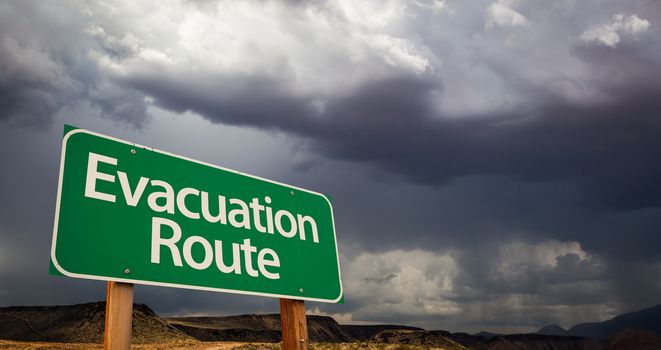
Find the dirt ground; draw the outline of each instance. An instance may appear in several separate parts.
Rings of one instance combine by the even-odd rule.
[[[238,349],[244,346],[251,346],[252,349],[271,349],[271,346],[278,344],[260,344],[258,343],[252,344],[233,342],[211,342],[207,343],[197,342],[173,342],[162,344],[136,344],[132,345],[132,349],[139,350],[173,350],[177,349],[184,350],[227,350]],[[78,343],[61,343],[39,342],[24,342],[0,340],[0,350],[93,350],[103,350],[103,344],[98,344],[86,343],[82,344]],[[250,349],[244,347],[245,350]]]
[[[138,350],[173,350],[177,349],[182,350],[279,350],[282,344],[264,343],[215,342],[173,342],[162,344],[134,344],[131,349]],[[0,340],[0,350],[103,350],[103,344],[79,343],[57,343],[35,342],[24,342]],[[311,350],[410,350],[418,349],[441,350],[444,349],[419,346],[357,342],[355,343],[341,343],[337,344],[321,343],[313,343],[310,347]]]

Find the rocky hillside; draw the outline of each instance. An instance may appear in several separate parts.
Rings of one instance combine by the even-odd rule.
[[[205,341],[244,341],[279,342],[281,338],[280,314],[267,314],[265,315],[244,315],[221,317],[173,317],[167,319],[173,326],[193,337]],[[308,331],[311,341],[320,342],[349,342],[356,339],[349,333],[332,318],[324,316],[308,316]]]
[[[585,337],[600,340],[604,340],[621,331],[628,329],[633,329],[644,330],[654,332],[658,335],[661,335],[661,305],[652,307],[633,312],[623,314],[606,321],[600,322],[585,323],[576,325],[567,330],[557,325],[547,325],[538,330],[535,334]]]
[[[607,350],[661,350],[661,336],[653,332],[649,331],[635,330],[628,329],[619,332],[613,335],[608,339],[607,346]]]
[[[165,319],[161,318],[145,305],[134,303],[132,332],[134,343],[156,343],[177,340],[260,342],[279,342],[281,338],[279,314],[261,315],[245,315],[221,317],[180,317]],[[105,317],[105,302],[83,304],[59,306],[25,306],[0,308],[0,339],[8,340],[77,343],[102,343]],[[308,327],[310,339],[315,342],[330,342],[335,343],[369,339],[375,334],[385,329],[398,328],[416,328],[412,327],[387,325],[359,326],[340,326],[332,317],[318,316],[308,316]]]
[[[661,350],[661,336],[651,331],[637,330],[628,329],[616,333],[607,339],[601,341],[583,337],[561,336],[534,334],[510,335],[494,337],[483,344],[473,349],[479,350],[535,350],[539,349],[558,350]]]
[[[566,330],[560,326],[555,324],[551,324],[553,325],[548,325],[541,328],[536,332],[536,334],[547,335],[564,336],[568,335]]]
[[[105,302],[90,303],[62,306],[50,306],[10,307],[0,308],[0,339],[27,341],[43,341],[77,343],[100,343],[103,339],[105,316]],[[135,303],[133,311],[133,343],[144,343],[165,342],[177,340],[192,340],[189,336],[172,326],[168,322],[161,318],[145,305]]]
[[[465,350],[472,349],[461,344],[452,339],[452,334],[445,331],[404,330],[384,330],[372,338],[372,341],[379,343],[414,345],[427,347],[440,348],[451,350]]]
[[[510,335],[494,337],[476,348],[478,350],[536,350],[540,349],[555,350],[605,350],[604,346],[599,342],[595,340],[586,338],[548,335],[534,334],[518,334],[516,335]]]
[[[279,342],[281,338],[281,330],[279,314],[256,315],[243,315],[219,317],[171,317],[166,319],[176,328],[197,339],[204,341],[242,341],[265,342]],[[369,340],[381,331],[392,329],[422,330],[421,328],[398,325],[340,325],[332,317],[307,315],[309,336],[312,342],[329,342],[333,343]]]
[[[397,329],[402,330],[415,330],[422,331],[422,328],[408,326],[398,325],[341,325],[341,327],[355,339],[362,341],[368,340],[372,338],[379,333],[385,330],[393,330]]]
[[[445,331],[403,330],[385,330],[372,338],[370,342],[377,343],[415,345],[426,348],[430,348],[482,350],[537,350],[541,349],[548,350],[661,350],[661,337],[654,332],[637,330],[625,330],[617,333],[605,340],[597,340],[581,337],[530,334],[500,335],[489,338],[461,333],[450,333]]]
[[[488,337],[443,331],[427,331],[419,328],[393,325],[343,326],[330,317],[320,316],[308,316],[308,328],[311,341],[324,344],[337,343],[338,348],[349,344],[367,344],[385,348],[395,346],[465,350],[525,350],[532,349],[561,350],[661,350],[661,336],[654,331],[626,329],[613,333],[604,339],[592,339],[584,337],[536,334],[492,335]],[[198,343],[202,341],[268,342],[275,343],[281,341],[279,314],[259,315],[245,315],[221,317],[179,317],[163,319],[145,305],[135,304],[133,315],[133,340],[134,344],[162,343],[176,341]],[[0,339],[33,342],[102,343],[105,313],[105,302],[63,306],[13,307],[0,308]],[[605,322],[606,325],[617,325],[603,328],[609,331],[627,324],[641,325],[651,328],[658,326],[649,322],[649,316],[656,318],[653,307],[651,312],[618,318]],[[549,333],[568,332],[557,326],[550,326],[540,330]]]
[[[657,335],[661,335],[661,305],[656,306],[620,315],[604,322],[588,323],[580,324],[572,327],[567,331],[567,335],[587,337],[595,339],[605,339],[618,332],[628,329],[632,329],[645,330],[655,332]]]

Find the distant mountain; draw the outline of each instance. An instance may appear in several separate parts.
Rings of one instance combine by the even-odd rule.
[[[577,337],[559,336],[535,334],[516,334],[494,337],[475,349],[480,350],[537,350],[541,349],[550,350],[606,350],[603,344],[598,341],[592,339]]]
[[[252,315],[243,315],[220,317],[171,317],[166,320],[175,327],[194,338],[204,341],[243,341],[266,342],[279,342],[281,338],[280,314]],[[308,315],[308,333],[311,341],[320,342],[349,342],[357,339],[341,326],[340,326],[332,317]]]
[[[502,336],[503,334],[492,333],[490,332],[483,331],[476,333],[473,335],[483,337],[487,339],[490,339],[498,336]]]
[[[194,338],[204,341],[243,341],[266,342],[279,342],[281,338],[281,327],[279,314],[265,314],[259,315],[252,314],[248,315],[242,315],[218,317],[171,317],[166,320],[175,327]],[[311,342],[348,342],[369,340],[381,331],[393,329],[416,330],[422,330],[421,328],[401,325],[340,325],[332,317],[308,315],[308,331]]]
[[[473,335],[462,333],[452,333],[442,330],[428,331],[414,327],[395,325],[340,325],[332,317],[308,315],[308,330],[311,342],[346,342],[365,341],[389,344],[405,344],[461,350],[520,350],[535,349],[560,350],[661,350],[661,305],[650,308],[621,315],[604,322],[580,324],[566,331],[558,325],[543,326],[536,334],[501,335],[484,332]],[[145,305],[133,304],[133,343],[161,343],[173,341],[189,342],[208,341],[277,342],[281,339],[279,314],[257,315],[244,315],[221,317],[174,317],[166,319],[161,318]],[[11,307],[0,308],[0,339],[24,341],[44,341],[82,343],[102,343],[105,314],[105,302],[61,306]]]
[[[371,341],[379,343],[421,345],[461,350],[466,349],[475,349],[485,342],[488,338],[462,333],[451,333],[443,330],[429,331],[415,327],[396,325],[339,325],[333,318],[322,316],[308,316],[308,331],[311,342],[340,342]],[[194,338],[203,341],[230,341],[277,342],[281,340],[280,327],[280,319],[278,314],[269,314],[265,315],[247,315],[216,317],[171,317],[167,319],[172,325]]]
[[[469,347],[463,345],[459,342],[454,340],[452,334],[446,331],[405,330],[389,329],[391,330],[385,330],[374,336],[371,340],[377,343],[400,344],[414,345],[428,347],[441,348],[449,350],[465,350],[474,349],[473,345]],[[478,344],[484,342],[484,338],[480,338],[479,340],[473,340],[472,343]]]
[[[587,337],[595,339],[605,339],[618,332],[628,329],[646,330],[654,332],[661,335],[661,305],[656,306],[629,313],[623,314],[612,319],[603,322],[589,323],[585,323],[573,326],[567,331],[567,335]]]
[[[624,330],[614,334],[606,340],[598,340],[581,337],[534,334],[517,334],[500,336],[494,337],[481,344],[471,346],[464,344],[467,348],[477,350],[537,350],[541,349],[548,350],[661,350],[661,337],[655,333],[650,331],[632,330]],[[554,326],[551,330],[558,330]]]
[[[368,340],[372,338],[376,335],[385,330],[416,330],[421,331],[425,329],[417,327],[398,325],[340,325],[343,329],[349,333],[354,339],[362,341]]]
[[[281,338],[280,314],[258,315],[244,315],[221,317],[175,317],[167,319],[161,318],[144,304],[134,304],[133,309],[132,333],[133,343],[159,343],[173,341],[225,341],[254,342],[279,342]],[[81,343],[101,343],[103,339],[105,316],[105,302],[96,302],[83,304],[56,306],[21,306],[0,308],[0,339],[6,340]],[[391,325],[372,325],[362,326],[352,325],[340,326],[332,317],[308,315],[308,332],[311,340],[317,342],[349,342],[369,339],[385,329],[421,329],[414,327]]]
[[[47,341],[81,343],[101,343],[103,339],[105,316],[105,302],[97,302],[83,304],[60,306],[25,306],[0,308],[0,339],[24,341]],[[168,323],[144,304],[134,304],[133,311],[133,318],[132,337],[134,343],[158,343],[179,340],[194,340]]]
[[[646,330],[654,332],[661,335],[661,305],[652,307],[641,310],[620,315],[612,319],[606,321],[600,322],[585,323],[576,325],[567,330],[555,324],[542,327],[535,334],[563,336],[572,336],[585,337],[600,340],[606,339],[618,332],[628,329]]]
[[[564,336],[568,335],[568,334],[567,330],[566,330],[560,326],[555,324],[551,324],[543,327],[538,330],[535,334],[547,335],[558,336]]]

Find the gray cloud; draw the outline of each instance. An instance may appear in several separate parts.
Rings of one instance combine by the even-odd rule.
[[[426,250],[394,250],[381,253],[362,253],[348,263],[349,271],[345,278],[349,306],[345,308],[353,319],[366,319],[383,322],[396,322],[404,318],[429,328],[461,328],[471,324],[495,325],[511,331],[523,326],[539,326],[552,322],[569,326],[576,322],[606,318],[622,306],[610,297],[619,284],[608,273],[609,267],[603,257],[586,253],[578,243],[547,240],[535,243],[513,242],[484,245],[485,249],[476,252],[472,248],[462,251],[433,252]],[[627,300],[635,300],[632,294]]]
[[[230,37],[243,35],[249,47],[242,47],[225,58],[225,41],[210,40],[221,45],[214,72],[211,65],[193,68],[214,52],[182,41],[195,38],[182,35],[174,45],[191,51],[187,60],[166,47],[161,39],[146,36],[152,21],[141,27],[129,27],[133,22],[119,21],[101,7],[69,12],[60,8],[55,20],[44,17],[48,6],[9,6],[4,37],[1,54],[6,62],[3,83],[3,118],[28,123],[36,116],[51,116],[65,106],[84,100],[99,108],[100,115],[138,126],[145,124],[147,101],[176,112],[193,111],[215,122],[280,130],[310,139],[312,149],[328,157],[371,163],[422,184],[443,185],[463,176],[498,175],[533,181],[561,180],[579,185],[590,204],[626,211],[661,204],[659,145],[661,126],[655,117],[661,110],[657,97],[661,87],[661,78],[648,72],[659,70],[659,46],[649,39],[659,30],[649,25],[638,28],[635,37],[625,38],[616,47],[581,41],[575,17],[568,12],[570,6],[524,7],[518,10],[499,3],[479,14],[480,8],[455,4],[440,7],[436,16],[452,24],[472,14],[481,23],[491,18],[493,25],[469,27],[459,38],[478,37],[464,46],[474,51],[462,51],[457,47],[445,52],[442,46],[457,38],[437,37],[406,17],[427,15],[429,8],[391,3],[380,12],[386,22],[361,18],[362,7],[336,7],[330,3],[303,6],[275,5],[269,10],[275,14],[292,13],[311,26],[332,19],[333,25],[313,34],[277,22],[265,24],[282,33],[225,33]],[[531,71],[542,58],[535,55],[526,62],[519,55],[524,55],[549,25],[536,15],[543,10],[553,11],[577,33],[561,31],[550,45],[556,61],[546,70]],[[338,40],[352,28],[367,38],[347,37],[349,44],[326,48],[315,42],[306,50],[333,49],[348,55],[362,54],[366,58],[352,65],[344,58],[333,59],[319,73],[317,82],[307,83],[314,65],[297,39]],[[47,22],[63,37],[57,43],[49,39],[46,27],[28,37],[20,34],[10,20],[25,17]],[[232,70],[233,55],[248,54],[273,50],[272,56],[248,58],[245,71]],[[526,25],[511,32],[495,31],[497,21],[512,20],[516,18]],[[582,32],[611,19],[605,10],[605,15],[588,22]],[[484,71],[484,81],[476,81],[469,71],[471,63]],[[337,80],[330,75],[347,67],[357,73]],[[208,18],[215,8],[208,3],[197,13]],[[269,46],[272,35],[284,39],[281,48]],[[474,108],[466,96],[473,96],[486,108]],[[465,75],[457,75],[445,68],[443,62],[456,63],[452,67]],[[331,77],[339,83],[324,88],[323,80]],[[545,55],[549,48],[535,46],[533,52]],[[247,21],[260,20],[237,10]],[[160,30],[189,23],[184,19]],[[449,99],[463,91],[465,95],[456,101]],[[423,33],[413,41],[405,36]],[[83,22],[81,12],[88,13],[88,20]],[[458,31],[449,25],[438,29]],[[462,79],[480,85],[466,86]],[[510,45],[510,51],[503,51],[502,45]],[[211,29],[222,35],[224,29]],[[633,8],[644,11],[644,4]],[[113,9],[118,15],[124,8]]]
[[[0,63],[0,94],[0,108],[2,112],[0,119],[19,126],[42,128],[48,127],[56,113],[81,103],[89,103],[100,108],[101,116],[119,120],[138,127],[144,124],[146,108],[142,94],[116,86],[111,80],[99,73],[95,61],[89,56],[90,51],[97,48],[98,44],[86,30],[88,24],[82,12],[74,8],[48,3],[11,2],[3,4],[0,13]],[[105,47],[99,48],[110,54],[119,51],[119,44],[114,47]]]
[[[153,98],[157,105],[175,111],[193,111],[215,122],[281,130],[310,139],[314,150],[328,157],[370,163],[401,175],[416,183],[440,186],[460,177],[480,175],[503,175],[531,181],[558,180],[578,184],[590,204],[620,210],[632,210],[661,204],[661,187],[655,179],[661,175],[661,162],[659,157],[661,126],[656,117],[661,111],[657,96],[661,88],[661,78],[648,72],[659,70],[658,45],[647,39],[629,40],[614,48],[580,41],[578,36],[572,39],[562,38],[568,67],[556,62],[558,72],[542,70],[529,78],[529,62],[521,68],[506,53],[488,52],[499,47],[485,39],[504,40],[505,33],[493,33],[483,27],[484,56],[478,62],[491,76],[484,88],[472,87],[482,95],[491,96],[490,79],[514,96],[511,107],[494,106],[490,111],[453,113],[442,105],[453,103],[443,96],[454,95],[461,78],[435,70],[444,68],[433,60],[444,60],[443,52],[435,51],[443,43],[429,42],[411,44],[413,49],[392,36],[388,40],[408,64],[423,64],[424,71],[409,70],[403,62],[384,72],[376,68],[378,75],[353,82],[345,82],[327,92],[298,90],[291,62],[301,58],[295,53],[281,53],[292,57],[251,62],[258,67],[269,66],[279,70],[264,74],[244,73],[193,71],[170,58],[118,60],[110,73],[121,85],[134,88]],[[529,44],[531,33],[520,34],[523,44]],[[432,51],[426,59],[422,49],[414,50],[418,45]],[[582,66],[581,76],[570,76],[577,66]],[[522,54],[527,47],[515,46],[513,51]],[[337,31],[349,25],[340,21]],[[319,9],[317,5],[311,5],[304,10]],[[259,47],[264,42],[251,37]],[[291,35],[301,36],[293,27]],[[319,80],[330,73],[320,72]],[[421,28],[411,27],[411,35]],[[283,43],[284,49],[295,44]],[[536,30],[532,21],[529,30]]]
[[[155,97],[156,103],[164,107],[182,111],[190,109],[218,122],[280,129],[311,138],[314,150],[331,157],[371,163],[403,175],[418,183],[434,185],[444,184],[458,177],[480,175],[504,175],[526,180],[544,181],[559,180],[578,183],[585,191],[586,199],[593,204],[623,210],[637,209],[661,204],[661,187],[655,179],[661,175],[661,162],[656,150],[661,149],[661,125],[655,118],[661,109],[657,96],[661,88],[661,81],[638,86],[633,82],[607,88],[613,91],[614,100],[597,106],[583,106],[550,96],[539,96],[543,105],[532,110],[512,111],[508,114],[469,117],[465,120],[445,119],[432,113],[431,99],[441,88],[435,84],[410,77],[396,78],[365,84],[348,96],[327,102],[324,114],[316,115],[309,101],[286,96],[269,82],[234,83],[234,79],[223,81],[242,92],[231,92],[224,96],[221,90],[177,85],[175,80],[152,79],[135,80],[129,83]]]

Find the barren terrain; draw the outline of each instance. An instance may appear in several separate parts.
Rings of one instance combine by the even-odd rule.
[[[552,325],[544,327],[537,333],[483,336],[464,333],[453,333],[442,330],[427,330],[399,325],[339,325],[332,317],[312,315],[307,317],[311,350],[352,350],[357,349],[399,350],[418,349],[473,350],[539,350],[661,350],[661,335],[656,331],[661,317],[661,305],[623,315],[604,322],[578,325],[568,330]],[[255,350],[259,349],[280,350],[281,328],[279,315],[275,314],[204,317],[178,317],[162,318],[145,305],[135,304],[133,308],[132,333],[133,349],[142,350]],[[105,304],[100,302],[62,306],[21,306],[0,308],[0,346],[0,350],[14,349],[19,350],[63,350],[102,349],[105,309]],[[570,335],[577,328],[592,334],[595,338]]]
[[[191,342],[174,342],[159,344],[141,344],[133,345],[131,349],[140,350],[172,350],[176,349],[185,350],[280,350],[282,345],[278,343],[252,343],[230,342]],[[24,342],[0,340],[0,350],[102,350],[104,345],[93,343],[63,343],[41,342]],[[361,349],[366,350],[374,349],[383,350],[411,350],[416,349],[439,350],[450,350],[444,348],[395,344],[386,344],[363,342],[356,342],[354,343],[313,343],[310,347],[311,350],[355,350]]]

